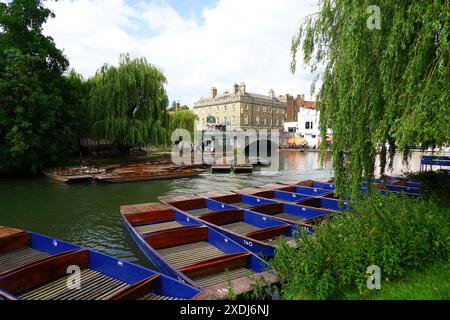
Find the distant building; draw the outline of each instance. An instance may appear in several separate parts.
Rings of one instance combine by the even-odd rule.
[[[280,101],[285,102],[287,107],[285,122],[296,122],[298,119],[298,112],[299,114],[301,108],[311,109],[315,109],[316,105],[315,101],[311,101],[305,100],[305,95],[303,94],[296,97],[295,97],[288,94],[280,96],[279,97]]]
[[[245,83],[241,83],[240,85],[236,84],[233,85],[231,92],[226,91],[222,95],[218,95],[215,87],[211,88],[211,93],[209,97],[204,97],[194,104],[194,113],[199,117],[196,125],[198,131],[206,130],[213,126],[224,126],[228,129],[264,129],[283,130],[286,116],[287,103],[277,98],[273,90],[269,90],[268,95],[258,94],[247,92]]]
[[[320,117],[320,111],[316,107],[316,103],[313,101],[306,101],[303,94],[295,99],[287,99],[292,101],[287,105],[292,107],[292,112],[289,116],[289,121],[285,121],[284,130],[289,136],[292,136],[304,138],[309,147],[316,148],[320,145],[321,140],[319,127]],[[331,131],[327,133],[331,136]]]

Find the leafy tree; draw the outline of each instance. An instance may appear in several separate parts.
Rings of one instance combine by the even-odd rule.
[[[377,18],[368,3],[357,0],[321,0],[319,13],[306,17],[292,43],[293,62],[292,71],[296,70],[296,54],[301,48],[305,62],[313,71],[323,70],[317,77],[322,83],[318,93],[318,105],[321,111],[320,128],[325,139],[327,127],[333,129],[333,164],[335,171],[337,192],[341,194],[348,192],[356,193],[359,188],[359,180],[373,178],[375,166],[375,149],[378,143],[382,148],[380,168],[383,173],[397,150],[402,151],[406,160],[411,148],[417,146],[425,148],[443,145],[450,141],[450,64],[450,4],[449,0],[431,1],[426,0],[404,1],[376,0],[369,3],[380,7],[380,29],[372,27],[371,21]]]
[[[92,131],[95,137],[104,138],[125,146],[142,146],[148,144],[160,145],[165,143],[167,138],[168,118],[167,106],[168,100],[164,86],[166,82],[166,78],[160,70],[147,62],[145,58],[131,59],[128,54],[120,55],[119,67],[104,65],[90,81],[89,113],[92,121]]]
[[[169,134],[171,134],[174,130],[179,129],[185,129],[189,131],[191,135],[192,139],[194,137],[195,123],[195,122],[198,118],[192,111],[188,110],[181,110],[181,111],[170,113],[170,124],[169,126],[170,130]]]
[[[170,108],[167,110],[170,112],[174,112],[184,110],[189,110],[189,107],[186,105],[179,106],[177,109],[177,102],[173,101]]]
[[[0,3],[0,174],[10,174],[16,172],[36,172],[42,167],[57,163],[64,159],[72,149],[75,136],[74,128],[77,124],[77,111],[74,107],[76,98],[72,94],[72,85],[64,76],[69,64],[62,52],[56,48],[53,39],[42,34],[42,25],[53,15],[51,11],[43,7],[42,2],[34,0],[14,0],[8,3]]]

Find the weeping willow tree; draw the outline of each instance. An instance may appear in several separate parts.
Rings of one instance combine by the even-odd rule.
[[[89,113],[92,120],[92,133],[97,138],[103,138],[125,146],[161,145],[167,142],[167,130],[169,121],[167,112],[168,98],[165,90],[166,78],[160,70],[147,62],[145,58],[131,59],[128,54],[120,55],[119,66],[104,65],[89,81],[90,88]]]
[[[360,181],[373,178],[375,169],[376,147],[381,147],[380,166],[382,174],[391,164],[396,151],[402,152],[406,162],[413,147],[426,148],[446,145],[450,140],[450,46],[450,0],[426,0],[402,1],[380,0],[369,1],[351,0],[320,0],[318,13],[305,18],[292,42],[292,73],[296,70],[296,54],[302,51],[304,63],[317,75],[312,87],[312,93],[317,93],[317,101],[321,114],[320,123],[321,135],[325,140],[327,127],[333,130],[332,156],[338,194],[357,193]]]
[[[189,131],[191,135],[192,139],[194,139],[195,122],[198,118],[192,111],[188,110],[180,110],[182,111],[175,112],[171,112],[169,116],[169,121],[170,135],[174,130],[179,129],[185,129]]]

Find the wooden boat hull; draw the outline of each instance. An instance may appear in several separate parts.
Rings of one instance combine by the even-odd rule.
[[[235,174],[252,174],[253,172],[253,167],[233,167],[233,170]]]
[[[202,280],[193,280],[190,276],[203,272],[216,272],[226,267],[227,258],[230,262],[230,274],[237,270],[234,264],[240,256],[247,258],[246,268],[253,271],[257,277],[262,277],[273,282],[277,280],[263,270],[270,269],[269,265],[224,235],[216,231],[195,219],[179,211],[168,207],[169,211],[156,208],[156,212],[144,207],[140,209],[141,214],[128,214],[121,208],[121,212],[125,226],[134,241],[141,250],[158,269],[166,275],[197,287],[217,298],[222,299],[227,298],[229,282],[217,283],[210,287]],[[174,256],[170,258],[161,251],[175,250],[182,244],[189,244],[196,245],[198,238],[203,237],[202,233],[207,236],[207,244],[221,250],[226,256],[203,261],[202,259],[207,258],[206,248],[198,253],[188,251],[189,255]],[[143,235],[138,232],[136,225],[140,225],[146,220],[150,223],[164,224],[168,221],[175,221],[182,226],[176,228],[163,230],[159,229]],[[251,279],[244,277],[232,280],[233,291],[236,287],[239,294],[251,290]],[[217,270],[207,268],[209,264],[216,265]],[[170,239],[165,236],[170,234]],[[187,261],[181,259],[188,259]]]
[[[49,258],[32,262],[9,271],[0,276],[0,299],[13,300],[58,300],[62,299],[85,300],[123,300],[146,299],[194,299],[202,292],[198,289],[156,272],[119,259],[86,249],[58,240],[32,233],[28,233],[32,238],[35,246],[47,247],[49,242],[53,244],[46,249],[50,250],[73,248],[75,249],[62,252]],[[81,272],[80,287],[76,290],[67,287],[69,272],[68,267],[78,266]],[[2,241],[0,245],[0,252],[4,252],[11,245],[11,241]]]
[[[47,177],[51,179],[59,182],[68,183],[73,183],[90,182],[95,177],[92,175],[70,175],[66,176],[64,175],[60,175],[47,171],[42,171],[43,174]]]
[[[279,227],[288,227],[289,231],[289,235],[291,238],[293,233],[299,226],[276,220],[271,217],[266,215],[245,210],[229,204],[219,202],[211,199],[186,197],[189,200],[177,201],[169,201],[165,203],[173,208],[179,213],[205,224],[209,227],[227,236],[248,250],[258,255],[268,257],[273,257],[275,252],[275,248],[273,244],[230,231],[205,219],[206,216],[216,213],[220,213],[225,216],[234,211],[241,211],[245,213],[245,220],[248,224],[256,226],[260,229],[264,228]],[[314,233],[311,227],[305,226],[310,233]],[[257,199],[253,200],[257,203]]]
[[[196,169],[188,172],[170,172],[158,174],[150,175],[123,176],[119,175],[116,176],[112,175],[101,175],[96,177],[96,180],[103,182],[114,183],[139,182],[146,181],[159,180],[178,179],[191,177],[195,177],[206,171],[200,169]]]
[[[231,165],[212,165],[211,168],[211,172],[214,173],[230,173],[232,169]]]

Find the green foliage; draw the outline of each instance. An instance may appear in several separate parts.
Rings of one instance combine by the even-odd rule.
[[[426,171],[418,173],[414,173],[408,174],[409,178],[413,181],[417,181],[422,183],[421,192],[424,197],[428,199],[432,199],[440,205],[441,207],[450,208],[450,175],[447,170],[443,170],[439,171]]]
[[[321,112],[320,123],[321,135],[325,140],[327,127],[333,129],[333,164],[335,172],[337,193],[341,195],[351,192],[356,194],[359,189],[359,181],[373,178],[375,163],[375,149],[378,143],[383,146],[380,165],[382,174],[390,159],[390,165],[396,150],[401,150],[407,159],[411,147],[426,148],[450,143],[450,93],[448,89],[450,81],[450,0],[434,1],[401,1],[377,0],[369,3],[356,0],[321,0],[319,13],[306,18],[292,43],[292,72],[296,70],[296,54],[301,48],[305,62],[313,71],[322,70],[317,79],[322,82],[318,95],[318,105]],[[378,6],[381,10],[381,29],[369,29],[366,22],[372,14],[367,12],[369,4]]]
[[[36,172],[44,166],[61,162],[71,150],[74,144],[75,132],[78,125],[77,98],[73,91],[74,83],[63,75],[69,64],[62,52],[56,48],[53,39],[42,34],[42,26],[52,14],[50,10],[44,8],[41,1],[31,0],[14,0],[8,3],[0,3],[0,175],[18,172]]]
[[[174,112],[184,110],[189,110],[189,107],[186,105],[184,105],[177,107],[177,102],[174,101],[173,100],[170,108],[168,108],[169,113],[170,112]]]
[[[450,270],[448,267],[448,261],[444,261],[432,265],[424,270],[410,272],[403,278],[397,281],[388,282],[384,282],[380,290],[373,290],[366,292],[362,295],[354,290],[350,290],[343,295],[344,299],[353,300],[369,299],[372,300],[450,300]]]
[[[143,146],[147,144],[161,145],[165,143],[167,138],[168,118],[167,106],[168,100],[164,86],[166,82],[166,78],[160,70],[147,62],[145,58],[131,59],[128,54],[120,56],[119,67],[104,65],[89,82],[90,87],[89,112],[92,123],[92,132],[95,137],[107,139],[122,145],[133,146]]]
[[[317,229],[315,237],[302,234],[296,239],[297,247],[294,248],[283,242],[277,246],[276,256],[271,262],[281,279],[283,286],[283,294],[285,298],[296,298],[303,296],[316,299],[339,298],[345,290],[355,288],[361,292],[366,291],[367,269],[370,265],[378,265],[381,269],[382,283],[388,281],[400,278],[412,270],[418,270],[433,262],[448,258],[449,231],[448,210],[440,208],[433,202],[405,198],[392,195],[388,196],[374,194],[370,197],[366,197],[352,204],[354,211],[338,214],[321,224]]]
[[[194,136],[195,124],[195,122],[198,118],[192,111],[188,110],[183,110],[173,113],[169,113],[170,120],[169,129],[170,127],[169,134],[171,134],[174,130],[179,129],[184,129],[188,130],[191,134],[192,140]]]

